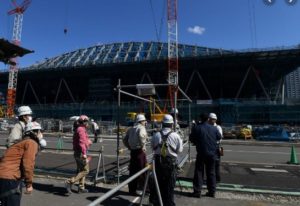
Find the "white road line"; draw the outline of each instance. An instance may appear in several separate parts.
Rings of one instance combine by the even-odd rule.
[[[260,151],[255,151],[239,150],[223,150],[226,152],[241,153],[251,153],[266,154],[279,154],[288,155],[291,153],[285,152],[279,152],[265,151],[266,152]]]
[[[279,169],[273,169],[259,168],[249,168],[253,171],[260,172],[273,172],[284,173],[288,173],[288,171],[287,170]]]

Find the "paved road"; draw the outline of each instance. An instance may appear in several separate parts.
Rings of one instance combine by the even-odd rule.
[[[204,204],[213,205],[273,205],[287,203],[293,204],[294,198],[299,202],[300,192],[299,182],[300,178],[300,166],[296,165],[287,165],[286,162],[290,157],[290,150],[291,144],[281,143],[262,143],[238,141],[224,141],[225,155],[223,158],[221,170],[222,178],[222,182],[218,188],[219,192],[216,199],[203,198],[199,201]],[[64,193],[63,183],[63,179],[74,174],[75,170],[75,165],[71,149],[71,138],[64,138],[64,144],[65,150],[59,152],[55,149],[58,139],[55,137],[47,137],[50,149],[40,152],[37,158],[36,173],[44,176],[35,180],[35,186],[36,190],[34,194],[30,196],[24,196],[24,205],[42,205],[46,206],[52,200],[57,202],[57,205],[86,205],[113,186],[113,184],[105,185],[96,189],[90,187],[92,193],[84,194],[75,194],[70,197],[66,197]],[[94,179],[97,163],[97,152],[102,145],[104,145],[104,154],[105,166],[107,177],[115,177],[116,173],[116,139],[111,138],[105,138],[102,144],[98,143],[93,145],[91,149],[91,154],[93,157],[91,164],[90,180]],[[184,165],[184,172],[180,174],[181,184],[177,185],[188,189],[188,191],[178,192],[176,199],[178,205],[196,205],[198,200],[187,197],[187,192],[190,192],[194,166],[193,161],[195,157],[195,148],[191,147],[191,162]],[[129,197],[125,191],[102,205],[129,205],[133,202],[137,202],[137,197]],[[125,151],[120,158],[121,167],[127,166],[129,158],[128,151]],[[3,145],[6,135],[0,133],[0,145]],[[63,178],[60,180],[54,180],[43,177],[52,176]],[[261,194],[274,192],[269,198]],[[241,192],[246,194],[241,195],[235,196],[236,194]],[[188,151],[188,145],[186,145],[184,152]],[[265,197],[260,199],[255,199],[256,196]],[[3,146],[0,152],[0,156],[4,151]],[[299,149],[299,144],[295,144],[298,151]],[[277,201],[270,202],[270,198]],[[227,194],[229,190],[234,193]],[[126,179],[126,174],[121,180]],[[42,201],[47,199],[47,203]],[[229,200],[228,201],[228,197],[233,197]],[[241,198],[246,201],[240,201]]]
[[[84,194],[78,194],[74,192],[73,194],[69,196],[65,194],[64,186],[61,180],[54,179],[36,178],[33,186],[35,189],[32,195],[23,195],[22,202],[22,206],[51,206],[56,205],[73,206],[79,206],[87,205],[102,195],[116,185],[100,185],[96,187],[90,186],[88,188],[91,192]],[[175,200],[177,205],[181,205],[196,206],[200,205],[219,206],[279,206],[287,205],[294,206],[299,205],[300,198],[286,196],[270,195],[260,195],[248,193],[237,193],[218,191],[215,199],[207,197],[203,197],[199,199],[188,197],[191,190],[182,190],[176,189]],[[124,187],[123,190],[117,193],[99,205],[112,206],[129,206],[136,205],[140,202],[140,197],[134,196],[129,196],[127,187]],[[148,196],[146,196],[143,202],[143,205],[147,205],[148,201]]]

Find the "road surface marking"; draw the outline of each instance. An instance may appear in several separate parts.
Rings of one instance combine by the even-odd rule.
[[[267,154],[282,154],[286,155],[291,153],[288,152],[279,152],[265,151],[267,152],[260,151],[256,151],[240,150],[225,150],[225,152],[229,152],[244,153],[252,153]]]
[[[288,171],[287,170],[279,169],[273,169],[259,168],[249,168],[253,171],[264,172],[275,172],[284,173],[288,173]]]

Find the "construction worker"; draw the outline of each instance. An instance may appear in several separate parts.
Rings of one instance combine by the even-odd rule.
[[[185,141],[185,137],[184,133],[181,129],[179,124],[178,123],[178,113],[179,113],[177,108],[175,109],[176,108],[172,108],[170,112],[170,114],[173,118],[175,122],[175,118],[176,119],[175,132],[177,132],[180,137],[181,137],[182,141]]]
[[[97,123],[92,119],[91,118],[92,130],[94,134],[94,143],[97,143],[98,139],[98,136],[100,133],[99,127]],[[102,142],[102,138],[100,136],[100,142]]]
[[[81,115],[77,121],[78,121],[78,126],[74,134],[73,139],[73,143],[74,157],[76,162],[77,168],[77,175],[73,177],[66,180],[65,183],[67,191],[70,195],[72,193],[71,188],[74,183],[79,182],[78,191],[78,193],[87,193],[88,191],[85,187],[85,178],[86,176],[89,172],[89,159],[87,155],[87,151],[89,147],[92,143],[89,138],[88,135],[87,130],[89,119],[86,115]]]
[[[163,117],[162,126],[162,130],[156,133],[153,137],[151,141],[151,145],[153,150],[155,163],[155,169],[157,176],[158,181],[162,199],[163,205],[170,206],[175,206],[174,195],[174,191],[176,180],[176,172],[177,160],[178,154],[182,152],[183,148],[183,144],[182,140],[179,135],[173,131],[174,118],[168,114]],[[155,189],[152,185],[150,192],[149,202],[155,205],[159,205]]]
[[[33,189],[32,185],[33,179],[33,175],[35,162],[35,158],[41,144],[45,146],[46,143],[41,132],[41,127],[39,123],[35,122],[31,122],[26,125],[24,132],[24,136],[19,142],[14,144],[7,149],[3,157],[0,162],[0,206],[19,206],[21,201],[22,191],[22,179],[24,179],[26,189],[25,193],[28,194],[32,193]]]
[[[216,159],[215,166],[216,182],[219,183],[221,181],[220,170],[221,153],[220,150],[221,149],[220,144],[223,137],[223,131],[221,127],[221,126],[216,123],[217,121],[217,115],[214,113],[210,113],[209,116],[208,123],[216,127],[218,130],[221,136],[221,138],[218,142],[217,140],[217,146],[216,155],[217,155]]]
[[[193,187],[194,191],[191,195],[192,197],[201,198],[201,191],[203,183],[203,177],[204,167],[206,172],[207,178],[207,187],[208,191],[205,196],[215,197],[216,185],[215,166],[217,143],[221,138],[221,134],[219,132],[216,127],[213,126],[208,123],[208,114],[201,114],[201,123],[194,127],[190,135],[190,141],[195,144],[197,153],[196,159],[194,176],[193,183]]]
[[[17,111],[18,113],[18,121],[14,126],[10,133],[8,139],[7,137],[6,144],[7,148],[16,143],[22,140],[22,138],[26,124],[32,121],[32,111],[30,107],[28,106],[20,106]]]
[[[147,162],[146,157],[146,152],[145,154],[146,149],[145,145],[147,140],[148,140],[148,135],[145,127],[147,122],[146,117],[142,114],[138,114],[136,117],[136,125],[127,130],[126,134],[123,140],[124,145],[130,150],[130,158],[129,171],[129,175],[132,176],[139,171],[145,167]],[[138,195],[137,190],[138,186],[142,186],[144,178],[145,178],[143,174],[140,179],[136,179],[129,183],[129,193],[132,195]]]

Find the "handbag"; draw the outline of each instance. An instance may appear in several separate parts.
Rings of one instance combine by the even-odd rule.
[[[224,150],[222,146],[219,147],[219,152],[220,156],[224,156]]]

